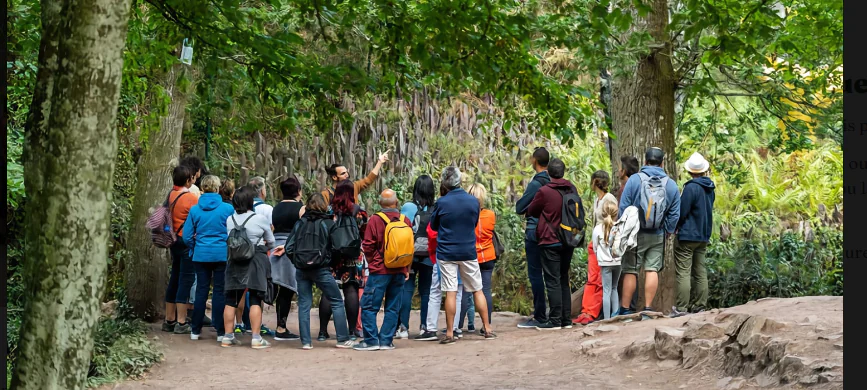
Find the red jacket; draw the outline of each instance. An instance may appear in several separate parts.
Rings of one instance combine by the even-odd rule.
[[[437,232],[431,229],[429,223],[427,227],[428,241],[428,251],[431,260],[434,265],[436,264],[436,256],[437,236]]]
[[[388,268],[384,265],[383,254],[384,234],[385,232],[386,222],[376,214],[369,218],[362,243],[362,248],[368,263],[368,267],[370,274],[404,274],[408,272],[408,267],[396,268]],[[391,220],[395,220],[400,216],[400,212],[396,210],[383,211]],[[408,218],[404,217],[404,221],[408,226],[412,226],[411,222]]]
[[[536,235],[539,245],[547,245],[560,243],[556,231],[551,228],[560,225],[562,208],[562,197],[558,191],[563,191],[566,193],[577,193],[577,191],[572,183],[567,180],[562,179],[553,179],[539,190],[530,204],[527,213],[528,216],[539,218],[539,222],[536,231]]]

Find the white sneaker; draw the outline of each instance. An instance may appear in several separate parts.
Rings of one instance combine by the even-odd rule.
[[[261,349],[270,348],[270,343],[263,338],[259,338],[261,339],[253,339],[251,343],[251,347],[254,349]]]
[[[349,340],[343,342],[339,342],[336,344],[336,348],[345,349],[352,349],[355,344],[353,341]]]
[[[217,342],[222,342],[224,336],[218,336],[217,338]]]
[[[306,350],[312,350],[313,348],[311,344],[304,344],[301,349]]]
[[[200,336],[199,334],[191,333],[190,335],[190,339],[193,340],[199,340]],[[221,339],[218,341],[222,341]]]
[[[397,334],[397,338],[402,339],[407,339],[409,338],[409,334],[407,330],[402,329],[400,330],[399,330]]]

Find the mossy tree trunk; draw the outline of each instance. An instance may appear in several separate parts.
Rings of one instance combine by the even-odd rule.
[[[108,261],[112,183],[117,149],[116,121],[130,2],[126,0],[96,0],[75,2],[54,0],[43,0],[42,5],[42,31],[37,79],[25,141],[25,183],[27,190],[26,214],[27,218],[24,281],[27,294],[17,360],[11,386],[15,389],[77,389],[85,387],[93,344],[93,332],[98,320]]]

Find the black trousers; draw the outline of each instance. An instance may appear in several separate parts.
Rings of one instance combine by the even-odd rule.
[[[541,260],[543,271],[543,276],[547,294],[549,310],[548,321],[555,326],[563,326],[571,323],[571,294],[569,273],[573,250],[572,248],[541,246]]]
[[[276,295],[275,302],[277,321],[277,326],[286,329],[286,323],[291,307],[292,298],[294,298],[295,292],[289,289],[276,284],[273,284]]]

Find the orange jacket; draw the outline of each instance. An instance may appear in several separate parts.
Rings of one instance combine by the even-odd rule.
[[[482,263],[496,259],[496,255],[493,243],[493,235],[496,222],[496,214],[491,210],[487,209],[483,209],[480,211],[479,220],[476,229],[476,249],[479,263]]]
[[[356,203],[358,203],[358,195],[369,187],[375,182],[378,177],[378,175],[371,172],[365,178],[355,181],[354,180],[355,198]],[[321,195],[324,197],[326,204],[330,204],[331,200],[331,196],[333,193],[333,189],[329,187],[321,191]]]
[[[188,216],[190,210],[198,201],[198,197],[188,189],[184,187],[173,186],[173,188],[169,196],[169,206],[179,196],[184,192],[190,192],[190,193],[181,197],[170,211],[172,216],[173,226],[174,231],[180,236],[182,236],[182,227]]]

